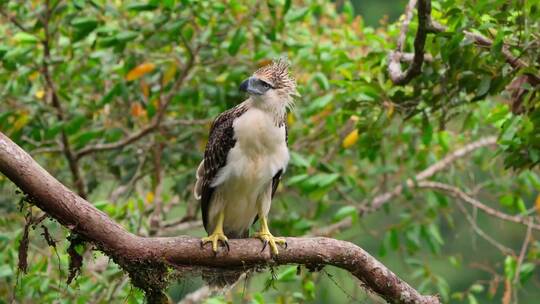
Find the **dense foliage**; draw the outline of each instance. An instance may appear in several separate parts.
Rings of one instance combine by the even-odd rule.
[[[405,86],[396,86],[387,75],[388,54],[395,49],[401,26],[383,19],[376,27],[366,26],[349,1],[304,0],[158,1],[141,2],[105,1],[0,1],[0,130],[22,146],[51,173],[130,230],[143,235],[203,235],[192,190],[195,168],[201,159],[211,118],[245,98],[238,90],[239,83],[260,66],[279,56],[288,56],[302,96],[288,117],[291,163],[270,212],[271,229],[278,235],[307,235],[337,223],[350,223],[328,232],[334,237],[360,244],[420,291],[438,293],[445,302],[534,302],[538,297],[540,243],[525,234],[528,227],[485,214],[448,192],[414,184],[416,174],[461,147],[480,138],[493,135],[498,137],[497,148],[482,148],[460,158],[429,180],[454,186],[492,208],[532,221],[536,218],[540,187],[540,97],[538,93],[540,60],[540,6],[536,1],[446,0],[432,2],[433,19],[446,26],[445,32],[428,35],[425,52],[433,58],[424,64],[422,73]],[[31,228],[27,275],[17,271],[19,240],[23,239],[25,223],[42,215],[36,208],[16,206],[20,196],[9,181],[0,176],[0,249],[0,298],[63,303],[143,302],[142,292],[130,287],[128,278],[114,263],[90,248],[76,248],[85,255],[85,264],[79,277],[69,286],[64,283],[67,276],[66,233],[57,223],[47,219]],[[315,274],[292,266],[252,275],[229,293],[208,300],[213,303],[242,298],[257,303],[325,302],[329,300],[371,301],[347,273],[329,269]],[[200,279],[187,276],[169,289],[175,302],[202,285]],[[370,199],[404,184],[404,190],[378,210],[373,210]],[[477,46],[463,31],[478,33],[492,40],[492,46]],[[411,52],[417,23],[413,18],[406,42],[406,50]],[[514,68],[503,53],[509,52],[529,66]],[[47,226],[58,245],[48,247],[42,229]]]

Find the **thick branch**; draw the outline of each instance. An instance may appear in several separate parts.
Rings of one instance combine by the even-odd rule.
[[[397,50],[390,53],[389,58],[388,70],[391,80],[397,85],[403,85],[408,83],[415,77],[421,73],[421,69],[424,61],[424,50],[426,39],[428,33],[440,31],[441,27],[437,24],[433,23],[431,19],[431,0],[420,0],[416,4],[417,0],[410,0],[407,6],[403,23],[397,45]],[[418,26],[414,42],[414,54],[412,61],[407,70],[403,73],[401,66],[406,35],[411,20],[413,15],[413,9],[415,5],[417,6]]]
[[[441,32],[445,31],[446,27],[431,19],[431,0],[419,0],[417,4],[417,0],[410,0],[405,10],[403,23],[402,24],[395,51],[392,51],[389,55],[388,72],[391,79],[396,85],[403,85],[409,83],[412,79],[420,74],[423,63],[427,58],[431,58],[429,54],[424,54],[425,41],[428,33]],[[410,22],[413,16],[413,8],[417,5],[418,14],[418,27],[414,43],[414,54],[411,61],[411,54],[404,53],[404,46]],[[513,55],[508,45],[503,44],[502,53],[506,60],[514,69],[525,68],[529,66],[526,62]],[[483,47],[492,47],[494,41],[480,34],[467,31],[463,31],[464,35],[478,46]],[[407,70],[403,73],[401,66],[401,62],[411,62]],[[540,76],[532,75],[536,81],[540,81]]]
[[[345,269],[362,281],[365,286],[388,301],[394,303],[439,303],[439,298],[432,296],[423,296],[399,278],[382,264],[362,249],[351,243],[328,238],[287,238],[288,248],[281,251],[279,256],[271,257],[269,251],[260,252],[261,244],[257,239],[239,239],[230,241],[231,252],[221,252],[215,257],[210,248],[200,249],[200,239],[189,237],[161,238],[146,238],[133,235],[89,203],[65,187],[34,161],[29,155],[2,133],[0,133],[0,171],[26,193],[33,203],[63,225],[92,243],[128,270],[130,264],[153,263],[171,266],[201,266],[221,268],[240,268],[264,265],[299,264],[312,265],[331,265]]]

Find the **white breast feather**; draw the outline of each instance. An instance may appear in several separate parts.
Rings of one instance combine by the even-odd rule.
[[[219,171],[212,185],[217,188],[209,212],[209,222],[213,223],[215,217],[221,209],[225,207],[225,220],[224,224],[225,230],[234,231],[246,230],[250,227],[257,212],[257,199],[263,198],[263,208],[266,214],[270,208],[271,200],[269,193],[273,176],[281,169],[285,169],[289,160],[289,155],[285,135],[285,126],[276,126],[274,118],[272,114],[254,107],[249,109],[241,116],[234,121],[233,125],[236,142],[235,146],[228,153],[226,166]]]

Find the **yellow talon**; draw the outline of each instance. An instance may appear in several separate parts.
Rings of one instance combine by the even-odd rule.
[[[271,251],[273,255],[277,255],[279,254],[279,250],[278,249],[277,244],[282,245],[286,248],[287,246],[286,240],[283,238],[275,237],[270,233],[264,233],[260,232],[255,234],[255,237],[261,239],[263,242],[263,247],[262,252],[266,247],[268,244],[270,247]]]
[[[201,239],[201,246],[203,246],[207,243],[211,242],[212,244],[212,249],[216,254],[218,250],[218,242],[220,241],[226,246],[228,251],[230,250],[228,242],[228,238],[221,232],[215,232],[210,235]]]
[[[219,214],[215,228],[212,234],[211,234],[207,237],[202,238],[201,241],[201,247],[202,247],[207,243],[211,242],[212,244],[212,249],[214,253],[217,253],[218,249],[218,242],[220,241],[227,247],[227,251],[231,251],[228,243],[228,239],[225,235],[223,231],[224,211],[222,210]]]
[[[284,238],[274,237],[270,232],[268,228],[266,217],[262,216],[261,219],[261,231],[255,234],[254,237],[261,239],[263,242],[263,247],[261,251],[263,251],[266,247],[268,245],[270,246],[271,252],[274,256],[279,254],[279,252],[277,244],[282,245],[286,248],[287,248],[287,244],[285,239]]]

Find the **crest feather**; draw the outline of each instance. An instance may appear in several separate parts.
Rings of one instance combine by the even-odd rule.
[[[289,65],[288,61],[285,57],[281,57],[269,64],[258,69],[254,74],[254,76],[269,82],[274,88],[285,95],[290,96],[299,96],[296,86],[296,81],[289,73]]]

